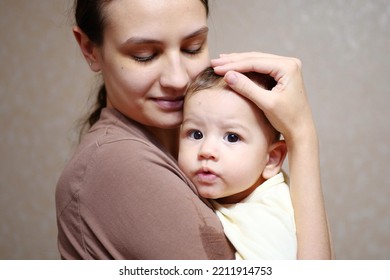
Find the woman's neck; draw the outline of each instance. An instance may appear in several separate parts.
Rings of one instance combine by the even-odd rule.
[[[175,128],[171,129],[164,129],[152,127],[147,127],[148,130],[159,140],[172,156],[176,159],[178,158],[179,143],[179,139],[180,127]]]

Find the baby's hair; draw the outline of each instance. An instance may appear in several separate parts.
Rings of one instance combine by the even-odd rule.
[[[224,80],[223,77],[215,73],[213,67],[208,67],[201,72],[195,79],[191,84],[187,90],[185,99],[189,98],[197,92],[211,88],[230,88]],[[271,90],[277,84],[273,77],[269,75],[253,72],[243,73],[246,76],[261,87],[267,90]],[[275,136],[275,141],[281,140],[281,134],[271,125],[266,117],[263,112],[262,113],[272,129]]]
[[[210,88],[215,87],[219,88],[228,87],[226,83],[223,79],[223,77],[215,73],[213,67],[208,67],[201,72],[195,79],[190,86],[187,91],[187,95],[190,95],[198,91],[203,90]],[[245,75],[257,84],[263,88],[267,90],[271,90],[277,84],[275,80],[269,75],[253,72],[243,73]]]

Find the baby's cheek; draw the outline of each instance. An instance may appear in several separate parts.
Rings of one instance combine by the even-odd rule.
[[[178,163],[181,170],[187,174],[190,167],[194,160],[193,156],[191,156],[192,153],[190,152],[188,148],[186,148],[186,145],[181,145],[179,150]]]
[[[231,179],[231,184],[235,187],[237,191],[242,191],[252,186],[256,183],[261,176],[262,170],[262,169],[254,167],[255,166],[250,166],[243,164],[241,165],[237,164],[239,165],[234,173],[234,174]]]

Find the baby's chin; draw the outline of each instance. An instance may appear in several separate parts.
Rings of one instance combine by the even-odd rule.
[[[216,194],[211,191],[212,192],[208,191],[204,191],[203,189],[203,191],[197,187],[199,195],[203,198],[208,199],[216,200],[217,201],[224,198],[224,197],[219,194]],[[205,188],[204,186],[201,188]]]

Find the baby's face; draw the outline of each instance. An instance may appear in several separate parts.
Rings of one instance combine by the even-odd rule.
[[[251,103],[237,94],[227,89],[207,89],[196,93],[186,100],[184,108],[184,118],[180,136],[179,164],[181,168],[196,186],[201,196],[214,199],[225,197],[240,200],[244,197],[247,190],[258,185],[264,181],[261,177],[262,172],[268,160],[268,152],[270,141],[269,131],[263,113]]]

